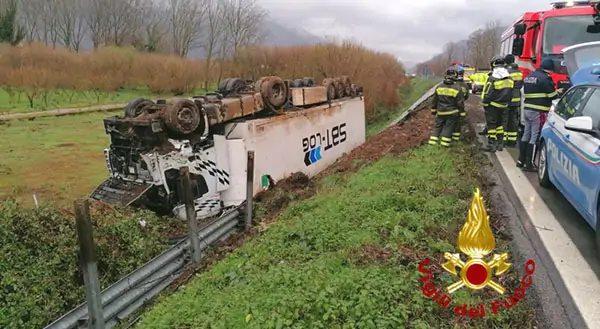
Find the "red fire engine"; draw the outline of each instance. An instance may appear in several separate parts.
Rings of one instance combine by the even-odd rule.
[[[568,46],[593,41],[600,41],[600,0],[593,1],[551,1],[552,9],[544,11],[523,13],[502,35],[501,50],[502,55],[512,53],[525,76],[538,68],[543,58],[550,57],[555,61],[555,69],[552,77],[558,88],[563,88],[567,89],[570,85],[567,75],[567,71],[563,60],[562,49]]]

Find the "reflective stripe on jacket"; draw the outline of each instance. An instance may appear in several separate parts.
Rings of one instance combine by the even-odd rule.
[[[507,69],[512,79],[514,84],[511,102],[510,105],[512,107],[516,107],[520,106],[521,100],[521,93],[520,89],[522,88],[523,84],[523,73],[519,69],[518,64],[512,64],[507,67]]]
[[[445,78],[443,83],[438,86],[433,96],[431,112],[439,116],[458,114],[464,111],[464,97],[461,86],[455,81],[448,78]]]
[[[494,68],[491,74],[490,74],[482,95],[482,102],[484,106],[492,106],[498,108],[507,108],[511,101],[514,83],[510,76],[509,72],[503,67],[499,66]]]
[[[555,88],[554,83],[549,74],[542,70],[538,69],[529,75],[523,80],[524,92],[524,108],[527,110],[532,110],[546,112],[550,111],[552,103],[552,100],[556,99],[558,95]]]

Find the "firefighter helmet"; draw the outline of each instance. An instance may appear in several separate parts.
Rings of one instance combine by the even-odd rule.
[[[506,64],[505,59],[501,56],[497,56],[499,55],[492,57],[490,64],[492,68],[499,65],[504,65]]]
[[[458,68],[455,66],[451,66],[446,70],[445,75],[448,77],[452,77],[450,78],[457,79],[458,77]]]

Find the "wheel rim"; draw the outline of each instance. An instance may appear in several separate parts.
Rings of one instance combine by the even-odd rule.
[[[543,179],[546,169],[546,158],[545,145],[543,145],[540,151],[539,158],[538,175],[540,179]]]

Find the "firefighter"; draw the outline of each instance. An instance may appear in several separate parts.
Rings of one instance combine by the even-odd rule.
[[[514,85],[513,81],[508,71],[505,67],[505,62],[503,57],[499,56],[494,56],[490,62],[492,70],[484,87],[484,91],[482,97],[486,119],[488,140],[488,144],[483,150],[488,152],[503,151],[503,139],[504,135],[503,120],[503,113],[507,110],[512,98],[512,93]]]
[[[523,74],[520,70],[518,65],[515,62],[515,57],[511,54],[509,54],[505,57],[506,67],[514,83],[512,98],[508,108],[504,116],[503,125],[505,129],[505,145],[512,148],[516,147],[517,141],[519,117],[520,116],[521,96],[521,89],[523,85]]]
[[[451,146],[452,136],[456,124],[460,117],[460,113],[464,110],[464,96],[460,86],[457,82],[458,78],[458,71],[456,67],[452,67],[447,70],[442,84],[437,87],[434,94],[432,104],[432,114],[436,116],[434,128],[429,141],[430,146],[439,144],[445,147]]]
[[[516,166],[526,171],[534,172],[538,169],[533,165],[534,150],[540,134],[541,124],[547,114],[551,110],[552,101],[558,97],[558,93],[554,86],[554,83],[550,75],[554,68],[554,61],[550,58],[546,58],[541,62],[540,67],[530,74],[523,80],[524,94],[524,113],[525,125],[519,148],[519,155]]]
[[[455,141],[459,141],[461,136],[461,131],[463,124],[463,122],[466,117],[466,112],[464,108],[459,112],[459,117],[455,125],[454,131],[452,134],[452,139]],[[464,68],[460,67],[458,69],[458,79],[457,83],[460,87],[463,94],[464,101],[467,101],[469,96],[469,90],[464,80]]]

